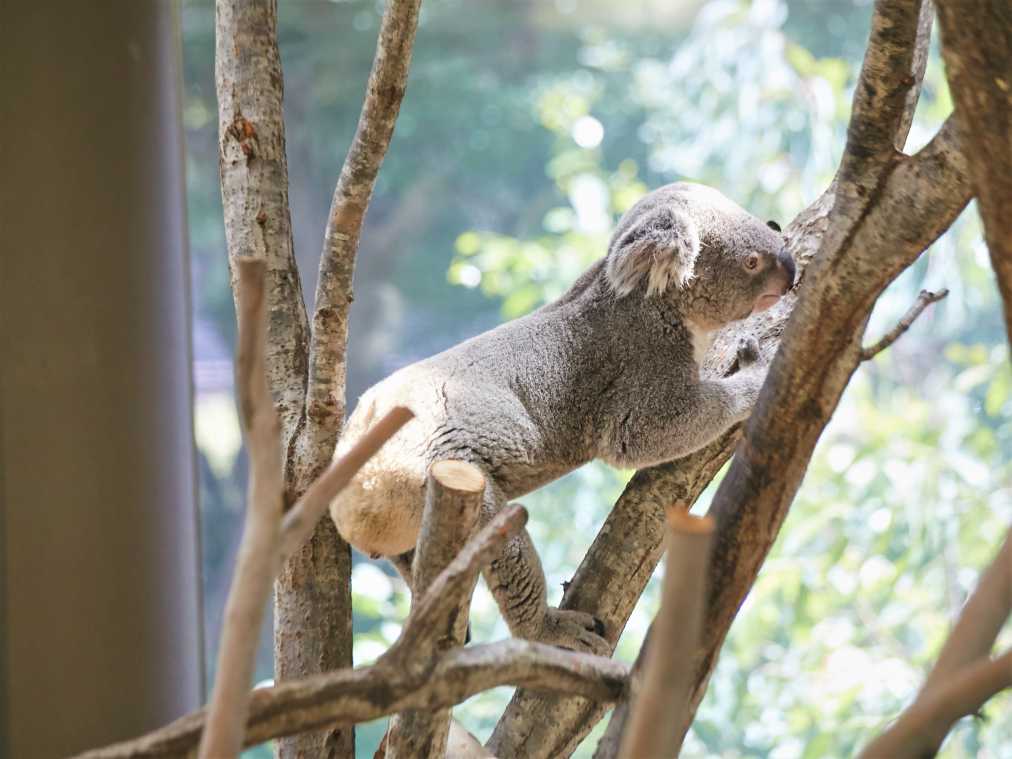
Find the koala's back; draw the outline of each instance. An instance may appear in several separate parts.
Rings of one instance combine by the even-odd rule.
[[[478,336],[437,355],[401,369],[365,392],[348,421],[336,452],[340,455],[389,409],[402,404],[416,416],[370,460],[330,508],[341,535],[364,553],[398,555],[414,546],[424,504],[424,481],[430,463],[442,459],[466,460],[480,466],[506,498],[516,498],[580,466],[592,457],[593,444],[586,433],[583,416],[571,413],[560,419],[559,409],[572,409],[573,372],[582,369],[562,345],[579,346],[580,340],[565,335],[565,320],[546,318],[536,312]]]

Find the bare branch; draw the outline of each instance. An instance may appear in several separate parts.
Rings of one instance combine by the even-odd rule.
[[[382,18],[375,55],[355,136],[347,154],[334,192],[323,243],[315,301],[310,352],[304,428],[297,443],[295,468],[298,481],[308,484],[317,476],[333,450],[345,413],[346,352],[349,308],[352,301],[352,277],[361,229],[377,175],[390,143],[401,104],[406,88],[421,0],[388,0]]]
[[[694,676],[694,653],[697,646],[702,618],[706,571],[713,529],[712,520],[692,516],[673,509],[669,514],[667,563],[660,610],[657,615],[641,672],[643,685],[637,694],[634,686],[630,703],[631,717],[621,744],[619,756],[628,759],[643,757],[675,757],[680,751],[684,735],[677,729],[682,722]]]
[[[929,305],[945,298],[950,293],[946,288],[937,293],[922,290],[914,303],[892,329],[873,345],[862,348],[860,354],[860,361],[870,360],[893,344],[897,339],[911,327],[914,322]]]
[[[367,461],[405,424],[413,418],[413,413],[405,407],[395,407],[377,422],[362,436],[355,443],[345,455],[337,459],[313,482],[290,510],[285,513],[282,524],[282,546],[281,551],[283,560],[290,556],[304,544],[336,495],[341,491]]]
[[[998,554],[985,571],[960,614],[917,698],[884,733],[869,744],[861,754],[862,759],[919,757],[935,755],[956,720],[979,710],[987,700],[1001,690],[1012,686],[1012,651],[994,660],[988,658],[1000,631],[1012,612],[1012,529],[1010,529]]]
[[[251,257],[266,262],[268,328],[266,364],[268,380],[280,417],[285,445],[293,437],[304,405],[308,354],[308,325],[292,241],[282,100],[282,72],[276,32],[277,22],[276,3],[272,0],[217,0],[215,69],[219,117],[219,155],[222,199],[233,293],[238,305],[238,260]]]
[[[289,447],[288,463],[293,496],[301,495],[326,467],[332,455],[345,413],[346,348],[354,262],[362,224],[377,174],[390,141],[406,84],[421,0],[387,0],[358,127],[337,183],[322,246],[307,369],[302,377],[306,390],[299,420],[302,425]],[[282,679],[352,665],[351,551],[329,520],[319,520],[306,548],[294,553],[284,566],[275,594],[275,659],[277,676]],[[354,752],[352,733],[301,737],[282,742],[279,755],[283,759],[328,753],[350,757]]]
[[[384,656],[384,660],[397,661],[401,667],[412,668],[415,651],[435,648],[436,641],[445,635],[445,623],[471,595],[480,570],[502,547],[508,539],[527,523],[527,510],[520,505],[512,504],[503,509],[481,530],[472,538],[433,582],[413,607],[408,621],[399,639]]]
[[[942,52],[961,136],[964,141],[990,255],[1001,295],[1008,338],[1012,342],[1012,110],[1009,99],[1012,82],[1012,6],[1005,0],[939,0],[939,18],[942,34]]]
[[[952,674],[948,681],[923,694],[880,736],[870,743],[859,755],[859,759],[918,759],[935,755],[955,722],[961,718],[977,713],[989,699],[1004,689],[1012,687],[1012,650],[995,659],[979,660]]]
[[[246,737],[247,747],[274,738],[341,724],[361,723],[408,709],[445,709],[489,688],[510,685],[570,693],[596,701],[610,702],[620,697],[629,673],[626,665],[593,655],[570,652],[551,646],[512,638],[498,643],[455,649],[444,654],[424,676],[413,675],[397,665],[381,663],[353,670],[345,669],[254,691],[251,701]],[[82,754],[79,759],[140,759],[148,757],[178,757],[196,748],[206,715],[200,710],[140,738]]]
[[[989,654],[1002,627],[1012,613],[1012,529],[1010,529],[998,554],[982,575],[976,588],[965,604],[953,629],[947,639],[923,687],[924,692],[943,687],[946,680],[969,664]]]
[[[282,507],[283,480],[281,466],[280,426],[268,386],[265,362],[266,321],[263,260],[241,259],[235,262],[238,274],[237,285],[238,352],[236,386],[250,461],[250,476],[247,511],[232,584],[227,598],[214,687],[210,703],[207,728],[200,746],[200,757],[236,756],[241,748],[256,652],[264,610],[279,563],[278,538]]]
[[[894,151],[901,150],[910,126],[926,64],[932,14],[929,0],[877,0],[872,18],[870,36],[854,96],[846,149],[841,166],[841,174],[849,181],[876,180],[867,174],[867,169],[873,166],[880,170],[890,160]]]
[[[450,565],[476,526],[485,488],[485,480],[480,470],[470,464],[460,461],[436,461],[430,469],[426,491],[426,502],[414,560],[411,586],[414,599],[421,597],[440,573]],[[399,713],[391,721],[387,736],[386,758],[393,759],[397,757],[442,759],[446,755],[450,721],[450,710],[425,711]],[[439,653],[465,644],[471,593],[467,592],[428,639],[418,641],[429,645],[411,649],[411,666],[424,666]]]

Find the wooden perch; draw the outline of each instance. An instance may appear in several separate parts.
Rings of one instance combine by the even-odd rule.
[[[1012,528],[997,556],[982,575],[976,588],[964,606],[917,698],[884,733],[869,744],[860,755],[861,759],[913,759],[935,755],[954,723],[960,718],[975,713],[995,694],[1012,686],[1012,650],[992,660],[989,656],[1001,629],[1012,613]]]
[[[438,575],[450,565],[475,529],[485,490],[485,480],[479,469],[463,461],[438,461],[432,465],[428,477],[425,507],[412,570],[412,586],[413,599],[422,596]],[[446,753],[450,722],[450,710],[411,711],[396,715],[391,721],[386,740],[386,759],[443,759]],[[440,653],[465,644],[471,593],[467,592],[445,618],[438,620],[440,628],[434,629],[431,637],[419,641],[412,650],[410,666],[423,667]]]
[[[413,413],[405,407],[395,407],[374,424],[342,457],[335,459],[325,471],[313,482],[290,510],[285,513],[282,524],[282,556],[285,560],[301,547],[309,537],[334,498],[348,483],[367,461],[405,424],[413,418]]]
[[[948,289],[944,289],[936,293],[925,290],[921,290],[915,302],[891,330],[884,335],[881,339],[872,345],[861,349],[860,358],[863,362],[869,360],[892,345],[897,339],[911,327],[914,322],[929,305],[945,298],[949,293]]]
[[[660,610],[655,618],[641,673],[642,686],[630,702],[630,718],[623,735],[619,756],[623,759],[638,759],[642,757],[676,757],[684,739],[679,729],[694,680],[694,659],[702,618],[706,574],[713,528],[712,520],[692,516],[680,510],[671,510],[668,515],[668,541],[667,558]]]
[[[406,710],[447,708],[489,688],[511,685],[569,693],[595,701],[611,702],[621,697],[628,675],[628,666],[602,657],[566,651],[552,646],[510,638],[500,642],[455,649],[443,655],[425,677],[414,676],[399,667],[381,664],[355,669],[345,669],[256,690],[251,699],[245,743],[247,747],[275,738],[334,725],[361,723]],[[197,746],[205,718],[204,711],[195,712],[140,738],[82,754],[79,759],[139,759],[184,756]]]
[[[250,462],[248,505],[232,583],[227,599],[214,686],[199,754],[202,759],[237,756],[242,744],[256,651],[264,611],[279,563],[279,539],[283,486],[281,466],[280,425],[267,382],[265,362],[266,336],[266,298],[264,286],[265,262],[251,259],[241,259],[236,262],[238,276],[237,285],[238,350],[236,380],[237,394]]]
[[[356,669],[343,669],[254,691],[250,703],[245,742],[248,747],[269,739],[337,725],[347,725],[371,720],[400,711],[445,709],[481,691],[502,685],[525,686],[543,691],[558,691],[605,703],[619,699],[626,685],[629,667],[602,657],[565,651],[552,646],[513,639],[493,644],[451,649],[419,664],[414,652],[434,647],[448,619],[470,595],[481,567],[526,523],[526,511],[520,506],[508,506],[472,538],[429,587],[409,617],[399,639],[375,665]],[[205,712],[197,711],[140,738],[83,754],[88,759],[100,759],[180,756],[196,748],[205,722]]]

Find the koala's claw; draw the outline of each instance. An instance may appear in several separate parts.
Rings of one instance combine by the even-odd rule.
[[[611,646],[603,636],[605,631],[604,623],[595,616],[584,612],[549,608],[546,614],[539,641],[575,651],[605,656],[611,656]]]
[[[759,361],[760,355],[758,341],[752,337],[748,337],[740,340],[737,353],[739,366],[743,368]]]

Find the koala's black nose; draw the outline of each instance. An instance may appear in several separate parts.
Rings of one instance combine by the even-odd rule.
[[[796,274],[796,265],[791,255],[786,250],[782,250],[778,255],[778,261],[783,268],[787,277],[787,284],[785,287],[785,292],[790,289],[794,285]]]

